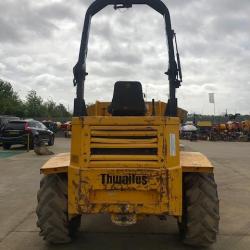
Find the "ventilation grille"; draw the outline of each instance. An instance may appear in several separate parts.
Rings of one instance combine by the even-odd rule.
[[[158,161],[158,149],[159,135],[157,126],[153,127],[141,126],[92,126],[90,133],[90,154],[91,152],[90,161],[115,161],[119,160],[130,161]]]

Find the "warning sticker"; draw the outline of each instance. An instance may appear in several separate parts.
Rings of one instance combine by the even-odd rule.
[[[175,155],[176,157],[176,138],[175,134],[171,134],[169,135],[170,137],[170,156],[174,157]]]

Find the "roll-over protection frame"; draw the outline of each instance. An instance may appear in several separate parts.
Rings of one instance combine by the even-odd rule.
[[[109,5],[114,5],[114,9],[123,8],[131,8],[135,4],[142,4],[147,5],[153,9],[158,12],[163,16],[165,23],[165,29],[167,38],[168,52],[168,61],[169,63],[167,72],[169,83],[169,96],[167,108],[165,112],[165,116],[177,116],[177,107],[176,88],[179,87],[182,80],[181,73],[181,69],[179,60],[179,56],[177,47],[176,46],[177,58],[177,62],[176,64],[174,45],[175,34],[171,26],[171,21],[169,11],[165,4],[160,0],[95,0],[89,7],[86,12],[84,24],[82,33],[81,42],[78,60],[76,64],[73,69],[74,77],[74,84],[76,87],[76,97],[74,101],[74,116],[86,116],[87,114],[86,107],[84,99],[84,84],[87,73],[86,70],[86,60],[87,56],[89,35],[92,17],[97,13],[104,8]]]

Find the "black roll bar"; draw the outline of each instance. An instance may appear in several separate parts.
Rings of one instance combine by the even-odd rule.
[[[76,93],[76,97],[74,101],[74,116],[87,116],[85,101],[84,100],[84,84],[87,73],[86,70],[86,62],[88,47],[89,34],[91,22],[92,17],[97,13],[104,8],[109,5],[114,5],[114,9],[123,8],[130,8],[134,4],[142,4],[147,5],[152,8],[163,16],[165,21],[165,27],[167,39],[169,62],[168,71],[165,73],[168,75],[169,83],[169,96],[167,108],[164,115],[171,116],[177,116],[177,109],[176,88],[180,87],[180,82],[178,79],[178,70],[175,58],[174,46],[173,41],[174,36],[174,32],[171,27],[171,22],[170,15],[168,9],[164,3],[160,0],[96,0],[91,4],[87,10],[85,17],[81,40],[81,42],[78,60],[76,64],[73,69],[74,77],[73,81],[77,88]]]

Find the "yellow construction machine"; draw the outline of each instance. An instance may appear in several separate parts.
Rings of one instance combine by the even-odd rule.
[[[169,11],[163,2],[159,0],[96,0],[91,4],[86,13],[78,62],[74,68],[74,83],[77,89],[77,95],[74,101],[74,112],[72,124],[71,152],[54,156],[41,168],[41,172],[44,176],[41,181],[36,212],[38,218],[37,225],[41,230],[40,235],[49,243],[66,243],[71,241],[81,223],[81,216],[102,213],[109,214],[112,222],[118,225],[131,225],[148,215],[154,215],[159,217],[172,216],[176,218],[179,228],[181,240],[186,244],[194,246],[208,246],[215,242],[218,231],[219,217],[219,203],[212,165],[205,156],[198,152],[180,152],[179,139],[179,116],[181,111],[177,109],[176,89],[180,86],[182,78],[180,63],[175,34],[171,27]],[[134,81],[119,81],[115,83],[112,102],[98,102],[94,105],[87,107],[84,100],[84,83],[86,75],[86,60],[89,30],[92,16],[108,5],[114,5],[115,9],[131,7],[135,4],[146,4],[161,14],[165,20],[169,63],[167,74],[169,82],[169,99],[167,104],[160,102],[145,103],[140,82]]]

